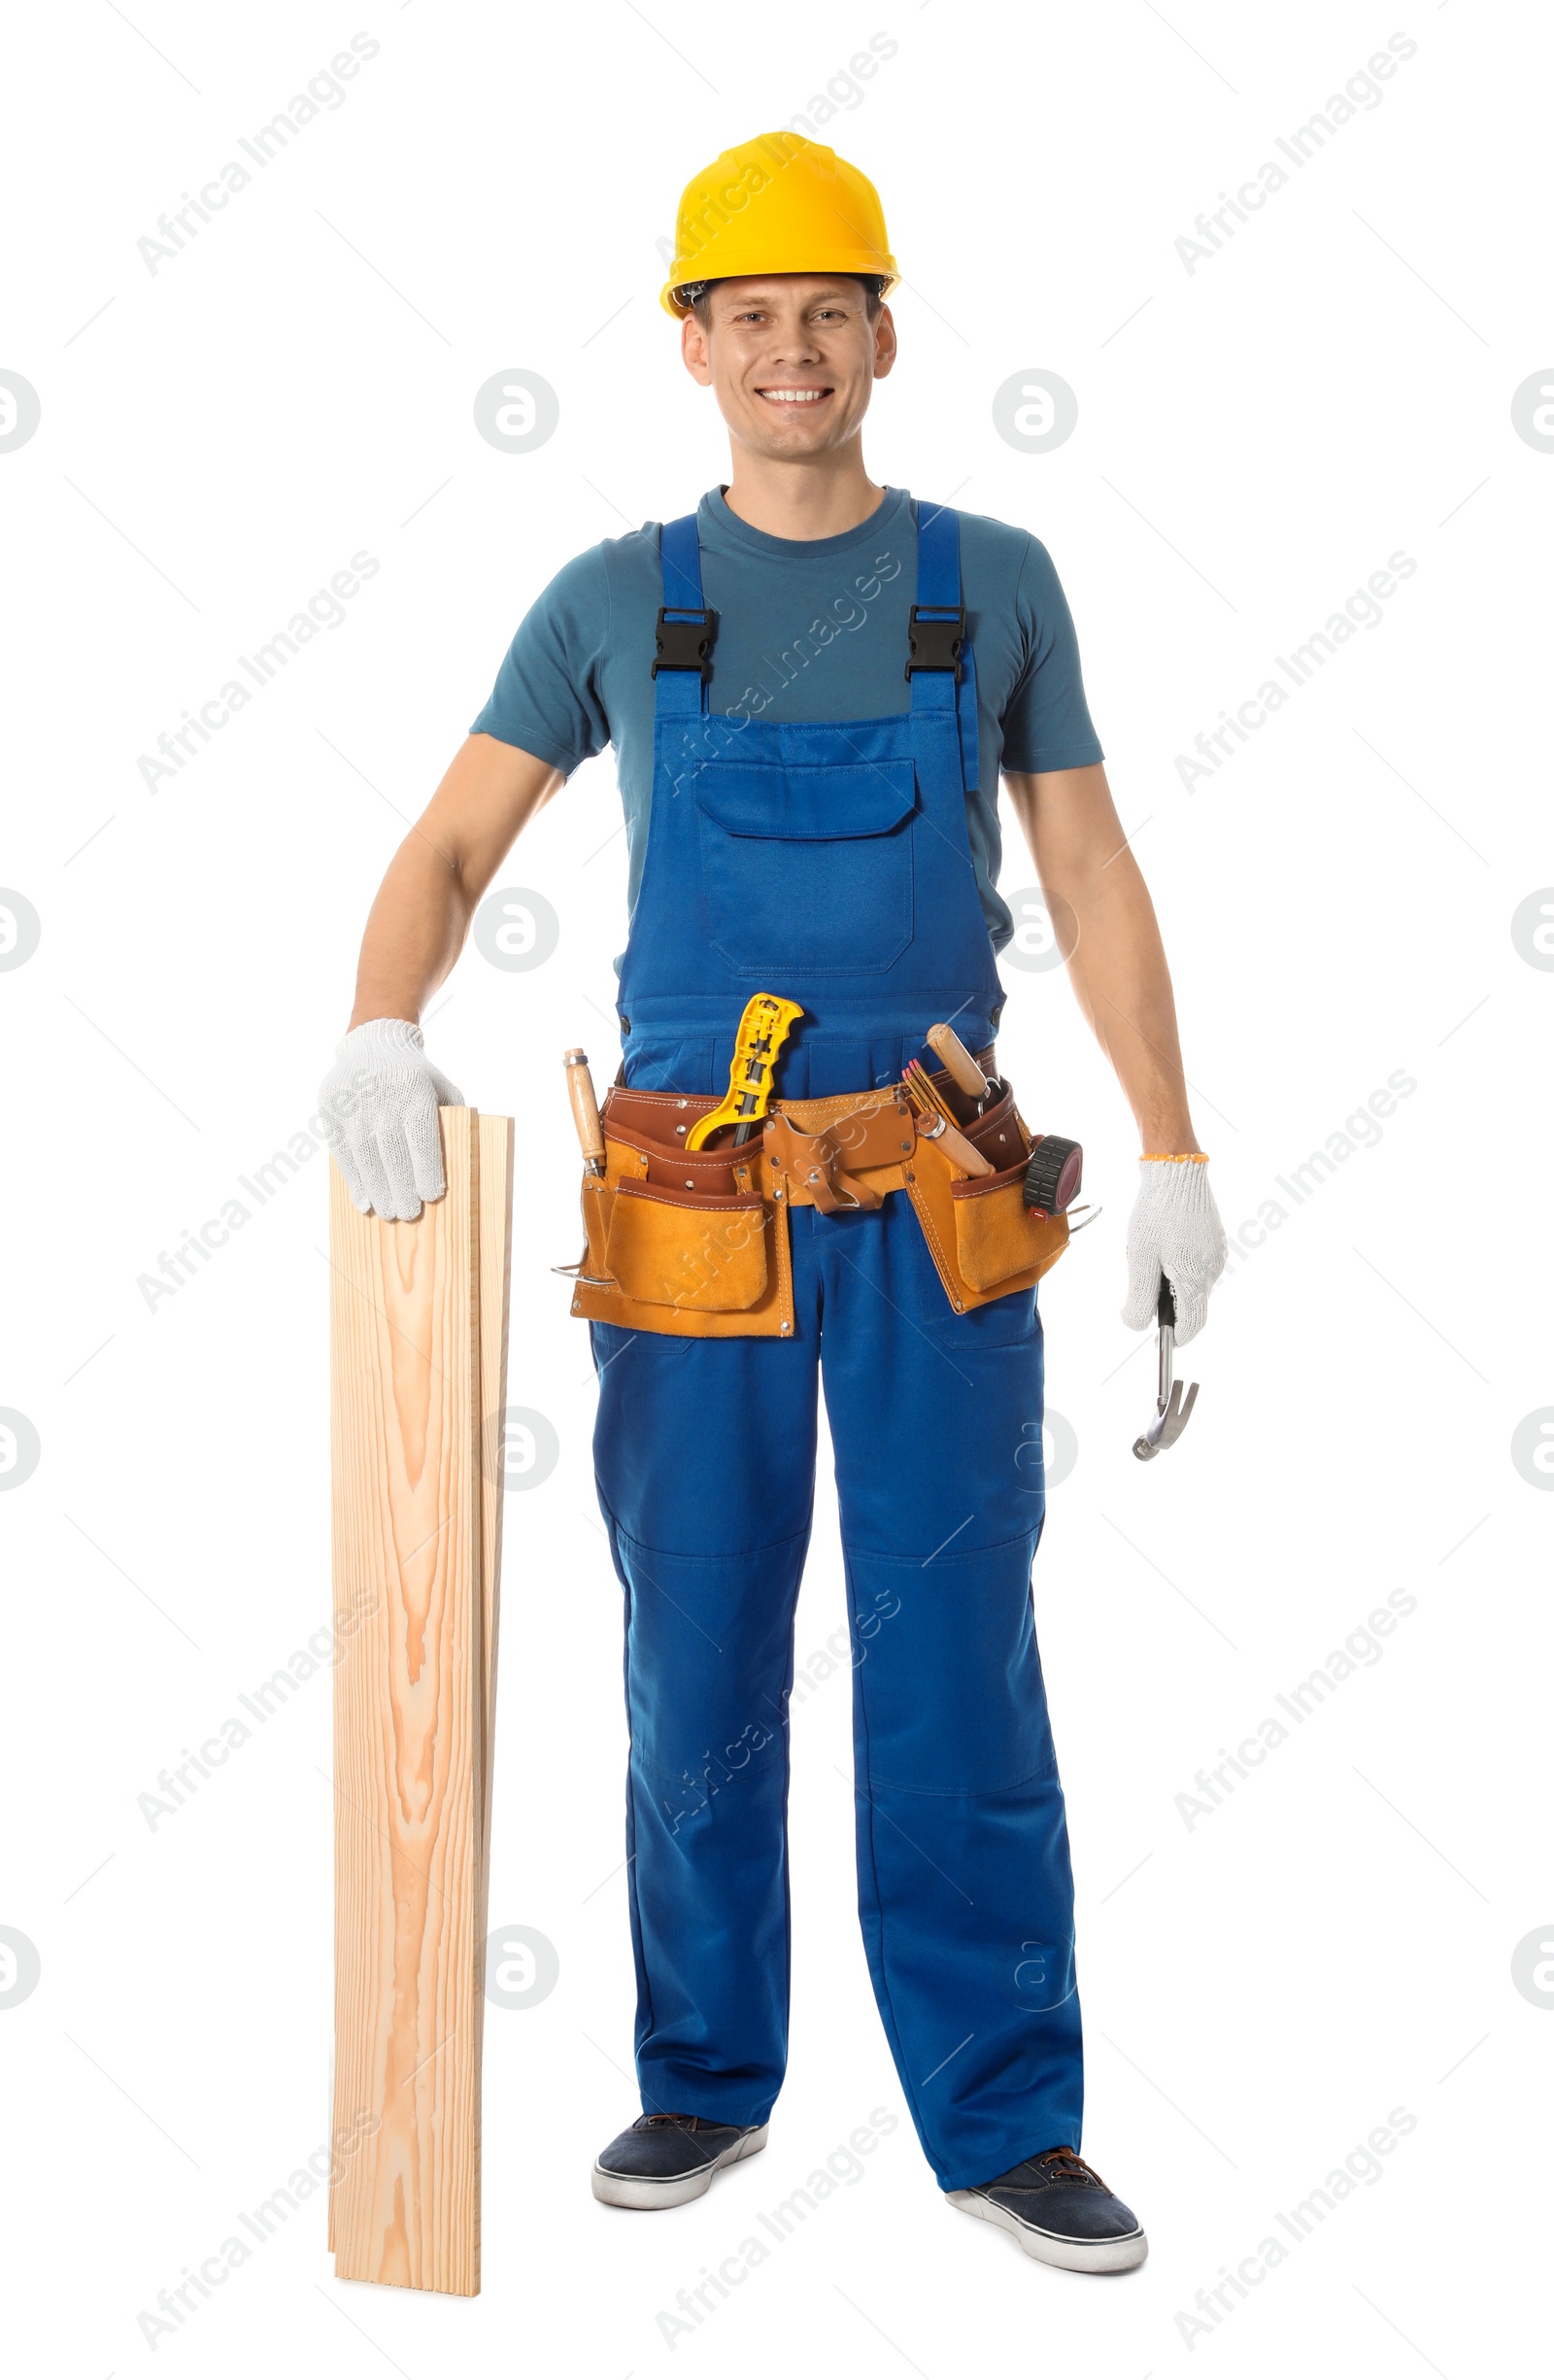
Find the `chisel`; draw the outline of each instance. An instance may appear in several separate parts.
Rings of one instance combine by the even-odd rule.
[[[601,1175],[606,1172],[606,1149],[594,1091],[586,1052],[579,1047],[565,1051],[563,1061],[572,1114],[586,1167],[592,1174]]]

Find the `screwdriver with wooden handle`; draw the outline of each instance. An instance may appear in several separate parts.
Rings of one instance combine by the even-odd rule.
[[[602,1175],[606,1170],[605,1142],[587,1055],[581,1047],[566,1050],[563,1058],[569,1100],[574,1122],[586,1166],[591,1173]]]

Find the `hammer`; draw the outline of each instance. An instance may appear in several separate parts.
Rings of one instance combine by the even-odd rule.
[[[1191,1383],[1184,1399],[1180,1381],[1173,1381],[1175,1305],[1169,1280],[1163,1275],[1157,1309],[1159,1334],[1157,1408],[1155,1417],[1133,1444],[1132,1451],[1139,1460],[1150,1461],[1159,1451],[1174,1445],[1188,1423],[1199,1390],[1198,1382]]]

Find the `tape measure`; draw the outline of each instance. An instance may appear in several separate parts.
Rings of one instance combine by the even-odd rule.
[[[1035,1139],[1028,1164],[1023,1192],[1026,1207],[1048,1216],[1065,1211],[1081,1188],[1083,1156],[1081,1143],[1049,1134]]]

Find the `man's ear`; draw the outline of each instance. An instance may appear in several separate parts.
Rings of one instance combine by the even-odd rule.
[[[693,311],[684,316],[682,323],[682,357],[687,370],[701,387],[710,386],[712,381],[708,333]]]
[[[896,358],[897,343],[895,328],[889,305],[883,305],[874,324],[875,338],[873,376],[878,379],[888,376]]]

